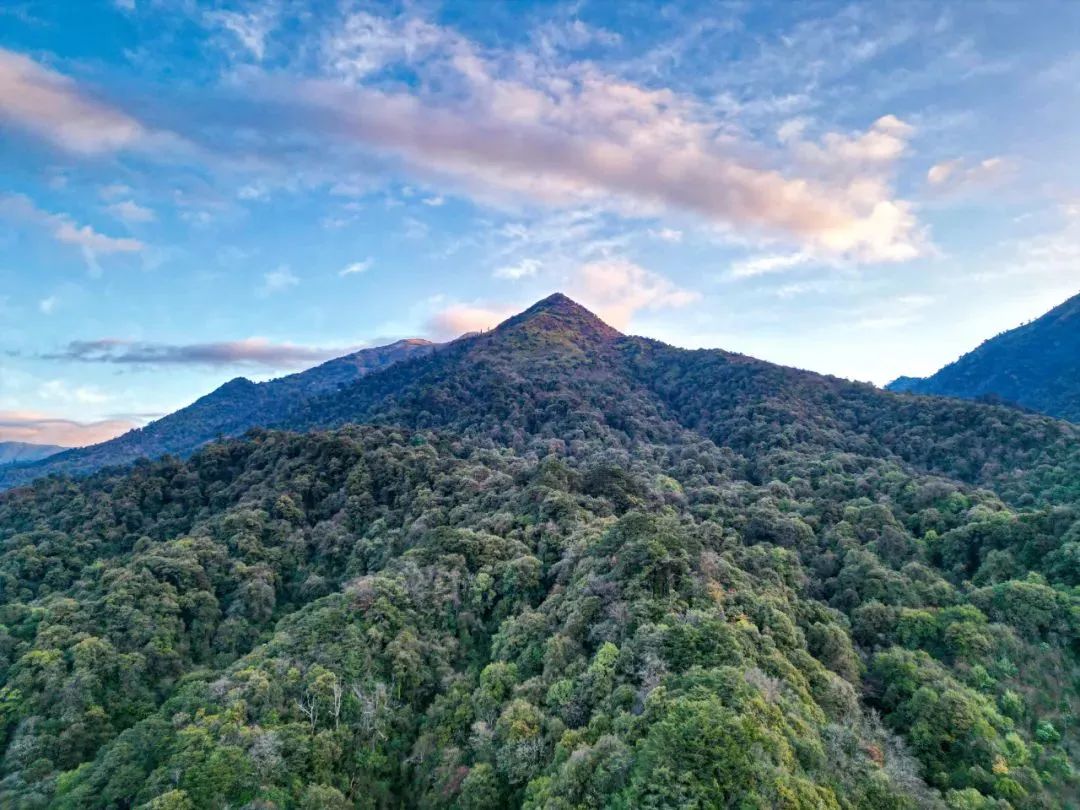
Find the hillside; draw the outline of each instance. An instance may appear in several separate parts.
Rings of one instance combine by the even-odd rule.
[[[206,446],[187,459],[170,458],[76,479],[51,477],[0,496],[0,805],[16,807],[97,808],[668,808],[1057,808],[1077,804],[1080,698],[1080,427],[1009,408],[885,392],[720,351],[687,351],[619,333],[558,294],[499,326],[298,401],[273,429]]]
[[[886,386],[891,390],[974,399],[994,400],[1016,404],[1034,411],[1080,423],[1080,295],[1076,295],[1036,320],[988,340],[972,351],[927,378],[901,377]]]
[[[85,474],[104,467],[128,464],[143,458],[155,458],[166,454],[187,455],[205,443],[218,438],[240,435],[252,427],[270,425],[280,420],[305,398],[325,394],[366,374],[403,360],[429,353],[436,345],[422,339],[406,339],[385,346],[366,349],[332,360],[308,370],[263,383],[255,383],[245,378],[235,378],[181,410],[108,441],[87,447],[68,450],[36,464],[0,472],[0,490],[53,473]]]
[[[11,441],[0,441],[0,466],[11,464],[33,462],[56,454],[66,449],[60,446]]]

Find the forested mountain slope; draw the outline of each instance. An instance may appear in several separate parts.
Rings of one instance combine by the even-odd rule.
[[[232,380],[183,409],[108,441],[87,447],[72,449],[34,464],[0,472],[0,490],[53,473],[84,474],[109,466],[129,464],[141,458],[155,458],[166,454],[187,455],[202,445],[217,438],[239,435],[251,428],[275,423],[305,398],[324,394],[371,372],[412,357],[423,355],[433,350],[435,344],[422,339],[406,339],[384,346],[360,350],[305,371],[258,384],[241,377]]]
[[[78,480],[50,478],[0,496],[0,806],[71,808],[503,808],[924,808],[1047,808],[1076,806],[1080,694],[1080,523],[1075,426],[1005,408],[889,393],[721,352],[687,352],[618,333],[558,295],[498,327],[297,405],[280,423],[307,433],[265,431],[203,448],[188,460],[165,459]]]
[[[1036,488],[1038,500],[1072,501],[1080,496],[1080,429],[1066,423],[1004,407],[887,393],[875,387],[780,366],[720,350],[688,351],[643,338],[622,336],[565,296],[555,294],[488,333],[454,342],[425,358],[367,377],[325,396],[305,400],[277,426],[301,430],[367,422],[451,429],[494,446],[535,447],[551,439],[563,442],[595,438],[623,446],[634,436],[664,443],[687,429],[740,452],[752,467],[772,453],[819,457],[842,453],[897,459],[925,472],[940,473],[972,484],[992,486],[1007,497],[1028,501]]]
[[[1036,320],[988,340],[975,349],[927,378],[902,377],[889,384],[888,389],[971,399],[997,399],[1070,421],[1080,422],[1080,295],[1076,295]]]

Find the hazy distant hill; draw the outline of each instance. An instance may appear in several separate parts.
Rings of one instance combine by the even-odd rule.
[[[977,348],[927,378],[901,377],[886,386],[891,390],[1014,403],[1035,411],[1080,423],[1080,295],[1077,295],[1034,321],[985,341]]]
[[[406,339],[384,346],[366,349],[332,360],[305,371],[262,383],[256,383],[241,377],[231,380],[187,407],[109,441],[83,448],[72,449],[31,465],[10,469],[0,474],[0,490],[54,472],[83,474],[108,466],[130,463],[141,458],[153,458],[166,454],[186,455],[208,441],[241,434],[253,427],[273,424],[281,420],[303,399],[328,393],[371,372],[404,360],[431,352],[436,344],[420,339]]]
[[[0,441],[0,466],[12,464],[36,461],[56,454],[66,449],[60,446],[28,443],[13,441]]]

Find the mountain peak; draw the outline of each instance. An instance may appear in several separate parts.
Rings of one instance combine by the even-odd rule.
[[[497,332],[524,327],[545,331],[572,332],[582,336],[610,340],[623,335],[589,310],[562,293],[557,292],[541,300],[517,315],[512,317],[499,326]]]

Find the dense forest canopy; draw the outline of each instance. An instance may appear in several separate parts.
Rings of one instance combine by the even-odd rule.
[[[1068,423],[991,405],[890,393],[717,351],[690,352],[619,334],[564,297],[554,296],[486,334],[458,341],[295,403],[272,429],[206,446],[188,459],[169,457],[76,480],[53,476],[0,496],[0,805],[22,808],[649,808],[1056,808],[1080,802],[1075,762],[1080,751],[1080,431]]]
[[[998,335],[927,378],[900,377],[887,386],[892,390],[1012,403],[1035,411],[1080,423],[1080,297],[1079,293],[1036,320]]]

